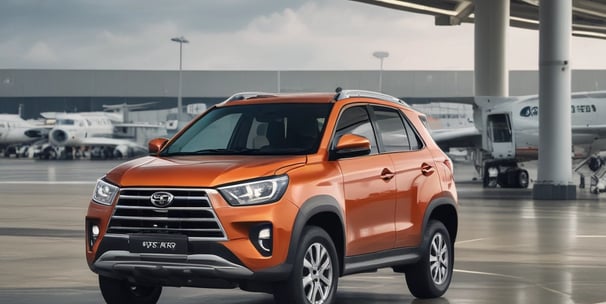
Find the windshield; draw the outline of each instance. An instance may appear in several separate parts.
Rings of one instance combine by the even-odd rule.
[[[163,156],[174,155],[228,155],[232,154],[243,155],[295,155],[315,153],[318,148],[324,128],[324,124],[331,110],[333,104],[309,104],[287,103],[285,104],[266,104],[242,105],[216,108],[207,113],[191,126],[169,146],[161,152]]]

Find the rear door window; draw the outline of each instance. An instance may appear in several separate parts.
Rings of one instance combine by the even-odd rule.
[[[396,109],[385,107],[373,106],[373,118],[377,133],[381,146],[381,152],[391,152],[412,151],[421,149],[423,145],[414,128],[406,118],[402,112]]]

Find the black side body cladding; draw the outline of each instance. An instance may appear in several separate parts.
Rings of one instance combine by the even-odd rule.
[[[345,252],[344,217],[343,212],[338,202],[333,197],[326,195],[319,195],[311,198],[304,203],[300,209],[295,220],[291,233],[291,238],[286,264],[293,265],[296,253],[304,227],[317,215],[324,214],[329,214],[338,217],[340,223],[331,223],[334,225],[339,225],[341,232],[327,231],[335,243],[341,264],[343,266],[343,262],[342,258]],[[339,268],[343,270],[342,266]],[[336,235],[338,233],[341,235]]]

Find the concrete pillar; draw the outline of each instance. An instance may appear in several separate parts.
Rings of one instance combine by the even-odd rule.
[[[560,0],[556,1],[540,1],[540,15],[539,68],[539,146],[538,179],[533,188],[533,195],[534,199],[557,200],[576,199],[576,187],[572,180],[572,165],[571,154],[572,142],[571,119],[571,90],[570,47],[572,20],[572,0]]]
[[[509,25],[510,5],[510,0],[475,0],[475,22],[474,47],[475,51],[474,58],[475,96],[508,96],[508,74],[506,58],[506,52],[507,30]]]

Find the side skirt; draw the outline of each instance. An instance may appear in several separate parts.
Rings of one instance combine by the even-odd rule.
[[[416,263],[420,258],[419,248],[400,248],[380,252],[354,256],[345,257],[343,275],[348,275],[358,273],[375,271],[380,268],[391,267],[396,271],[404,266]]]

